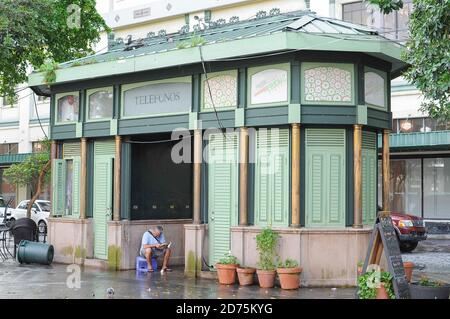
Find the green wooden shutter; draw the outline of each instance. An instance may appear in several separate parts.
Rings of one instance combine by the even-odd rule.
[[[60,159],[56,159],[53,161],[52,176],[52,216],[60,216],[64,215],[65,203],[65,160]]]
[[[237,158],[238,136],[234,133],[227,133],[225,139],[220,132],[219,134],[210,134],[208,149],[208,190],[209,246],[209,263],[214,264],[230,250],[231,240],[230,227],[237,225],[238,203],[238,156]]]
[[[80,156],[81,154],[81,146],[80,142],[67,142],[63,143],[63,156],[64,158],[69,157],[73,157]]]
[[[376,133],[372,132],[363,131],[362,138],[362,217],[364,225],[370,225],[374,223],[377,212],[377,201],[376,197],[377,187],[377,165],[376,138],[377,138]]]
[[[77,156],[73,158],[73,168],[72,189],[72,202],[73,200],[72,208],[72,217],[75,218],[79,218],[80,212],[80,188],[81,166],[81,157]]]
[[[110,213],[112,210],[112,160],[111,156],[100,155],[95,157],[95,162],[94,166],[95,170],[94,179],[94,211],[93,215],[94,229],[94,254],[96,258],[105,259],[107,258],[107,221],[111,218]]]
[[[345,129],[306,129],[306,224],[310,227],[332,227],[345,226]]]
[[[289,156],[289,129],[270,129],[268,130],[258,130],[256,137],[255,191],[255,224],[262,226],[266,226],[270,225],[279,227],[288,226],[289,222],[289,165],[290,161]]]

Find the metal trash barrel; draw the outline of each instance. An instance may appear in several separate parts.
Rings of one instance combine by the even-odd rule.
[[[17,256],[19,263],[33,263],[44,264],[48,265],[52,263],[54,255],[54,246],[47,244],[38,242],[34,242],[26,240],[21,240],[18,247]]]

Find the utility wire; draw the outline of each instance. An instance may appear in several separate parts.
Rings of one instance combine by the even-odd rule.
[[[202,47],[203,46],[199,45],[199,49],[201,62],[205,77],[205,81],[207,85],[208,93],[211,100],[211,104],[212,104],[216,119],[221,130],[221,132],[223,136],[227,141],[234,142],[233,140],[229,138],[225,132],[225,129],[218,115],[218,114],[214,101],[210,85],[208,78],[208,74],[206,70],[204,57],[203,59]]]
[[[191,138],[192,136],[193,135],[189,135],[176,139],[169,139],[150,141],[134,141],[130,140],[128,141],[124,141],[124,143],[137,144],[153,144],[169,142],[179,141],[185,139]]]
[[[204,58],[203,59],[202,46],[200,45],[197,47],[199,48],[200,56],[201,61],[203,70],[204,71],[205,79],[207,85],[208,93],[209,94],[216,118],[220,128],[221,128],[223,132],[224,128],[221,122],[217,112],[213,98],[212,93],[209,82],[208,75],[207,71],[206,70]]]
[[[44,129],[43,128],[40,118],[38,110],[35,96],[34,91],[32,94],[33,96],[34,106],[37,118],[41,129],[46,139],[48,139],[48,137]]]

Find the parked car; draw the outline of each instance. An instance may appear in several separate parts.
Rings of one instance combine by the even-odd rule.
[[[33,204],[31,214],[31,219],[34,220],[38,227],[40,233],[45,233],[47,228],[47,220],[50,214],[51,209],[51,205],[50,201],[44,200],[36,200]],[[12,221],[22,218],[25,218],[27,214],[27,207],[30,200],[22,200],[19,204],[15,209],[11,210],[11,215],[8,219]]]
[[[394,227],[396,231],[399,244],[401,252],[410,252],[414,250],[417,246],[419,241],[426,240],[427,234],[425,223],[422,217],[394,211],[390,213]],[[382,209],[379,205],[377,210],[382,211]]]
[[[427,234],[425,224],[423,218],[417,216],[401,213],[395,212],[391,212],[391,217],[398,236],[400,247],[401,252],[410,252],[414,250],[417,246],[419,241],[426,240]]]
[[[2,222],[4,217],[5,212],[6,204],[3,198],[3,197],[0,196],[0,222]]]

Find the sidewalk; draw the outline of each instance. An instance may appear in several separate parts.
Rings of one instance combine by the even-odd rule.
[[[172,298],[209,299],[258,299],[262,298],[275,299],[281,298],[318,299],[325,299],[332,298],[343,299],[354,298],[356,289],[352,288],[301,288],[296,291],[284,291],[279,288],[269,289],[261,289],[255,285],[250,287],[228,286],[221,286],[215,280],[203,279],[193,279],[185,278],[181,268],[176,268],[173,272],[162,275],[158,272],[151,274],[144,273],[138,274],[134,271],[109,272],[87,267],[81,269],[81,281],[79,289],[69,289],[66,282],[70,273],[66,272],[67,265],[55,264],[50,266],[32,265],[20,265],[12,260],[0,262],[0,298],[47,298],[51,299],[78,298],[88,299],[97,298],[109,298],[107,291],[111,286],[114,290],[114,298],[143,298],[147,299]]]

